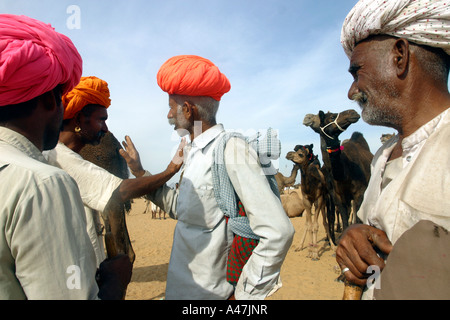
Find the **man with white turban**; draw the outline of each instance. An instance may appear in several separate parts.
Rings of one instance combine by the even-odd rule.
[[[450,95],[448,89],[448,80],[450,65],[450,6],[448,1],[400,0],[360,0],[345,19],[341,38],[344,49],[350,60],[350,72],[355,79],[348,93],[349,98],[358,102],[362,109],[362,117],[368,124],[385,126],[397,129],[398,135],[380,148],[373,159],[371,179],[358,215],[364,224],[351,226],[342,237],[337,252],[337,260],[348,281],[364,286],[371,273],[369,267],[386,268],[381,275],[381,279],[387,278],[389,267],[396,265],[388,260],[397,256],[396,244],[408,230],[419,230],[428,228],[428,235],[434,238],[439,227],[450,231],[450,161]],[[413,298],[450,298],[448,288],[445,296],[432,296],[440,291],[429,287],[431,277],[438,278],[439,282],[448,287],[448,278],[443,274],[434,274],[432,262],[438,256],[449,253],[437,250],[436,246],[430,246],[419,252],[413,249],[403,261],[403,274],[409,275],[409,281],[414,281],[415,290],[400,290],[407,287],[400,283],[389,288],[397,288],[387,294],[385,289],[375,290],[375,297]],[[370,289],[365,291],[363,298],[372,299],[375,285],[368,283]],[[431,229],[423,224],[425,220],[431,221]],[[418,266],[427,266],[422,274],[416,270],[424,270]],[[389,254],[387,262],[383,259]]]

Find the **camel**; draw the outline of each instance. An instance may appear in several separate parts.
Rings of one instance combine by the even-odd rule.
[[[275,178],[277,182],[280,195],[284,193],[284,189],[287,187],[291,187],[294,186],[296,178],[298,173],[299,167],[297,164],[294,164],[292,169],[291,174],[289,177],[285,177],[282,173],[278,172],[276,173]]]
[[[335,249],[329,230],[327,218],[325,211],[325,196],[327,192],[325,178],[320,168],[320,163],[316,156],[312,152],[312,145],[307,146],[297,146],[294,151],[289,152],[286,156],[287,159],[299,164],[301,175],[301,187],[303,203],[306,214],[305,229],[301,240],[300,247],[295,251],[303,250],[306,237],[308,234],[312,240],[309,249],[308,257],[315,261],[320,259],[319,255],[317,235],[319,227],[318,220],[320,214],[322,213],[324,227],[326,231],[329,242],[333,250]],[[314,203],[315,209],[315,215],[312,214],[312,207]]]
[[[382,134],[382,136],[380,138],[381,143],[384,144],[388,141],[395,136],[395,133],[391,134]]]
[[[327,184],[342,220],[344,230],[349,226],[349,216],[352,210],[354,214],[351,223],[356,223],[356,214],[363,200],[364,194],[370,178],[370,166],[373,156],[367,143],[362,134],[358,132],[353,133],[352,137],[341,146],[339,136],[343,132],[352,124],[357,122],[360,118],[359,114],[354,110],[347,110],[338,114],[334,113],[320,111],[318,115],[309,114],[305,116],[303,124],[310,127],[320,135],[322,156],[324,163],[324,171],[326,175]]]
[[[150,212],[152,213],[152,219],[156,219],[156,214],[159,213],[159,218],[161,221],[161,215],[164,214],[164,219],[166,219],[166,213],[158,206],[149,200],[148,199],[144,199],[146,206],[144,211],[143,214],[147,214],[145,213]]]
[[[305,209],[305,207],[303,203],[303,198],[301,189],[294,189],[285,194],[280,195],[281,201],[284,209],[286,213],[289,218],[300,217],[302,216]]]
[[[116,254],[121,253],[128,255],[132,264],[135,259],[135,253],[132,247],[126,224],[125,214],[131,210],[131,200],[124,203],[111,203],[109,207],[105,209],[102,215],[106,233],[105,238],[106,247],[113,248]],[[120,142],[116,139],[112,133],[108,132],[101,140],[100,144],[96,146],[87,145],[80,151],[80,155],[85,159],[101,167],[120,178],[125,179],[129,179],[129,172],[127,164],[124,158],[120,154],[118,150],[122,148]],[[108,237],[112,234],[112,238]]]

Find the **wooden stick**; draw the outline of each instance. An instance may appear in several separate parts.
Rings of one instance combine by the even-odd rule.
[[[350,283],[346,278],[344,281],[345,286],[342,300],[361,300],[363,288],[361,286]]]

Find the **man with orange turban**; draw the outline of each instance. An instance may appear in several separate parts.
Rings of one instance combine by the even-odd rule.
[[[87,233],[82,202],[77,185],[67,173],[47,163],[41,151],[55,148],[63,118],[61,95],[70,91],[79,81],[82,70],[82,59],[70,39],[58,33],[48,24],[23,16],[0,14],[0,207],[0,300],[39,299],[88,299],[121,297],[131,277],[131,265],[127,257],[123,256],[100,265],[99,273],[102,283],[99,288],[95,280],[96,271],[95,256]]]
[[[147,196],[172,217],[178,219],[174,234],[174,238],[167,279],[166,299],[229,299],[234,297],[238,299],[263,299],[278,289],[282,285],[279,276],[282,263],[291,244],[294,230],[276,194],[272,191],[270,181],[265,175],[258,154],[245,140],[233,135],[226,134],[223,125],[216,123],[216,115],[222,96],[231,89],[229,81],[210,60],[198,56],[184,55],[171,58],[161,66],[157,76],[158,85],[169,94],[169,123],[173,125],[180,135],[189,134],[191,143],[185,150],[185,164],[178,190],[173,190],[165,185]],[[242,240],[239,244],[255,247],[250,257],[238,254],[228,259],[230,248],[236,249],[234,233]],[[234,269],[242,257],[244,265],[242,270]],[[235,277],[229,271],[243,272]],[[224,183],[222,188],[217,186],[218,180]],[[218,203],[216,196],[223,200]]]
[[[63,96],[62,101],[65,108],[63,126],[59,141],[55,149],[45,153],[49,163],[68,172],[77,183],[85,206],[88,233],[95,250],[98,266],[106,258],[99,212],[109,215],[105,217],[112,225],[116,220],[121,222],[118,230],[123,234],[113,234],[127,243],[117,243],[119,252],[124,251],[134,262],[134,253],[125,228],[123,210],[116,210],[123,202],[142,196],[154,190],[170,179],[181,168],[182,160],[176,155],[165,171],[155,176],[133,179],[123,179],[86,160],[80,155],[80,151],[87,145],[99,145],[103,136],[109,131],[106,122],[108,117],[107,108],[111,105],[110,94],[107,82],[91,75],[91,77],[82,77],[80,82],[74,89]],[[138,176],[144,173],[137,150],[130,138],[126,136],[125,150],[121,149],[120,152],[127,162],[133,174]],[[116,228],[110,228],[115,233]]]

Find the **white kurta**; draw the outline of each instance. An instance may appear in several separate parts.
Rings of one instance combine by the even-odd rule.
[[[403,149],[402,162],[400,170],[384,189],[381,188],[387,160],[398,141],[398,137],[394,138],[377,151],[372,164],[372,175],[361,207],[358,213],[359,218],[365,223],[385,231],[390,241],[394,244],[404,232],[408,230],[421,220],[429,220],[449,230],[450,230],[450,152],[449,144],[450,138],[450,109],[447,110],[409,136],[403,139]],[[371,298],[372,291],[365,293],[364,298]]]
[[[183,170],[183,176],[178,192],[165,185],[148,197],[172,217],[178,219],[175,231],[167,280],[166,299],[226,299],[233,293],[234,287],[226,281],[226,270],[227,256],[233,239],[233,235],[215,199],[211,172],[212,154],[219,137],[225,132],[222,125],[216,125],[197,137],[185,151],[185,166]],[[262,238],[244,268],[235,290],[235,298],[240,299],[263,299],[281,286],[279,277],[280,269],[292,241],[294,229],[279,200],[272,192],[257,159],[257,154],[240,139],[234,138],[228,142],[225,152],[226,166],[231,181],[246,210],[253,231]]]
[[[94,251],[86,231],[86,221],[81,198],[75,181],[64,171],[55,167],[48,165],[41,152],[27,139],[14,131],[0,127],[0,288],[0,299],[97,299],[98,288],[95,279],[96,268]]]
[[[115,189],[121,184],[123,180],[110,173],[106,170],[84,159],[78,154],[70,149],[62,143],[58,143],[55,149],[43,153],[50,164],[64,170],[75,180],[78,185],[85,208],[87,224],[87,230],[95,251],[98,265],[106,258],[103,235],[98,233],[99,212],[103,212]]]

